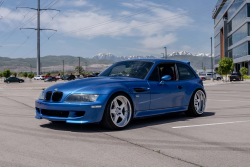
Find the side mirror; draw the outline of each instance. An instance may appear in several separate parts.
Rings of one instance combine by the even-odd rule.
[[[171,76],[170,75],[166,75],[162,77],[161,80],[160,84],[162,84],[163,86],[164,82],[165,81],[170,81],[171,80]]]

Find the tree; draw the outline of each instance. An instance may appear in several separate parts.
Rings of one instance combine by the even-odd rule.
[[[205,73],[206,71],[206,67],[204,65],[203,70]]]
[[[226,57],[224,58],[219,61],[219,71],[221,72],[222,76],[223,74],[226,75],[226,81],[227,79],[227,75],[231,70],[232,72],[234,68],[234,64],[232,59],[230,58]]]
[[[9,69],[8,69],[4,71],[3,74],[4,77],[7,78],[11,76],[11,73]]]
[[[4,77],[3,76],[3,75],[0,71],[0,78]]]
[[[34,73],[29,73],[28,76],[28,78],[32,79],[33,77],[34,79]]]
[[[46,76],[50,76],[51,74],[49,71],[46,75]]]
[[[240,70],[241,75],[242,73],[243,79],[246,74],[247,76],[248,70],[246,67],[242,67]]]
[[[24,74],[23,72],[21,76],[23,77],[27,77],[28,76],[27,72],[24,72]]]
[[[76,72],[79,72],[80,70],[80,74],[83,74],[84,72],[84,70],[82,66],[76,66],[75,69]]]

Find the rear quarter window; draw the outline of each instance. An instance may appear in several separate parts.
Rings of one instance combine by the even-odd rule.
[[[177,64],[179,77],[179,80],[185,80],[192,79],[196,78],[196,77],[191,69],[187,66],[183,64]]]

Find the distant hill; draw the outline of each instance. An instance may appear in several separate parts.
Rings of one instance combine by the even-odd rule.
[[[150,56],[152,55],[144,56],[139,56],[135,55],[131,56],[115,56],[110,53],[106,54],[105,53],[101,53],[92,57],[86,58],[80,58],[81,64],[86,69],[89,71],[102,71],[110,65],[118,61],[134,59],[160,59],[160,57]],[[64,59],[65,71],[74,71],[74,67],[78,65],[78,57],[67,55],[57,56],[51,55],[47,55],[49,56],[41,57],[41,64],[42,70],[47,71],[62,71],[62,61]],[[183,51],[181,52],[174,52],[168,55],[168,59],[183,61],[191,61],[191,66],[195,69],[202,69],[202,61],[204,66],[208,69],[210,69],[211,63],[211,59],[210,54],[199,53],[195,54],[189,52]],[[36,58],[19,58],[13,59],[6,57],[0,57],[0,71],[7,69],[14,71],[36,71]]]
[[[62,60],[64,60],[65,70],[74,70],[74,66],[78,66],[78,61],[79,61],[78,57],[70,56],[68,55],[58,56],[48,55],[50,56],[41,57],[41,67],[46,71],[58,71],[62,70]],[[30,67],[32,67],[32,71],[35,71],[37,65],[36,58],[19,58],[13,59],[5,57],[0,57],[0,71],[2,71],[6,69],[9,69],[13,71],[30,71]],[[103,59],[99,60],[93,59],[86,59],[81,57],[80,60],[82,66],[88,66],[86,67],[90,69],[88,70],[94,70],[91,66],[101,65],[105,66],[114,63],[114,61],[110,60]]]

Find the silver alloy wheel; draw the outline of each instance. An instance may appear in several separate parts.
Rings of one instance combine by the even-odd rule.
[[[196,112],[201,115],[205,111],[206,103],[206,97],[203,91],[199,90],[198,90],[195,95],[194,98],[194,107]]]
[[[111,103],[110,110],[110,115],[112,120],[115,125],[119,127],[123,127],[127,125],[129,122],[131,118],[132,113],[132,109],[130,101],[127,98],[127,97],[121,95],[116,97],[115,97]]]

